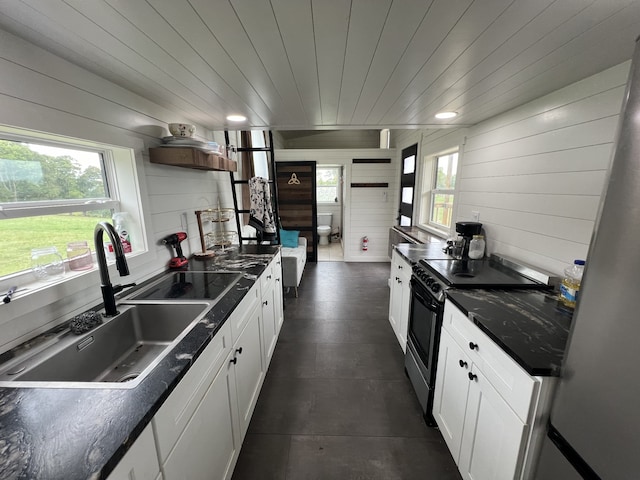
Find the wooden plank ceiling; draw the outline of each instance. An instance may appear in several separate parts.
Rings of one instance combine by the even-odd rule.
[[[229,126],[226,115],[234,113],[248,116],[247,126],[277,129],[422,128],[473,124],[629,59],[640,30],[640,1],[616,0],[171,0],[1,0],[0,5],[0,27],[174,111],[183,119],[216,130]],[[458,111],[455,120],[437,121],[433,114],[443,110]]]

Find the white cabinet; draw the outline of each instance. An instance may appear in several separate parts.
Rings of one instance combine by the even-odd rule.
[[[503,351],[456,307],[448,300],[445,305],[437,368],[433,413],[447,445],[464,479],[480,480],[487,479],[529,479],[540,444],[549,407],[549,397],[554,380],[531,376]]]
[[[396,336],[403,350],[406,351],[406,347],[411,296],[410,282],[411,276],[411,266],[395,249],[392,254],[392,259],[390,277],[390,297],[389,320]]]
[[[230,479],[263,383],[269,359],[272,355],[283,320],[282,276],[281,257],[278,253],[263,274],[250,289],[160,408],[148,426],[109,476],[109,480],[132,479],[166,480],[183,479]]]
[[[519,418],[479,369],[474,367],[471,373],[467,406],[467,411],[465,416],[462,442],[458,466],[464,479],[512,479],[518,477],[518,469],[525,446],[523,439],[528,426]]]
[[[262,325],[265,369],[269,364],[275,349],[278,336],[283,320],[282,287],[282,271],[280,254],[278,254],[270,264],[262,275],[260,284],[261,288],[261,293]]]
[[[248,315],[249,320],[233,347],[232,357],[230,361],[235,367],[235,375],[240,426],[241,441],[243,439],[247,429],[260,392],[266,370],[263,360],[263,348],[260,333],[261,310],[256,303]]]
[[[470,361],[461,348],[449,335],[444,328],[441,333],[436,380],[436,387],[434,398],[433,415],[444,439],[454,459],[458,464],[469,385],[468,375],[471,365]]]
[[[211,342],[155,416],[153,422],[156,431],[158,450],[165,480],[187,478],[191,479],[224,478],[230,477],[264,379],[264,371],[260,326],[261,318],[257,294],[259,289],[256,283],[215,336]]]
[[[164,463],[162,469],[166,480],[180,479],[199,480],[217,479],[224,480],[231,478],[241,445],[238,423],[235,376],[235,369],[232,363],[233,352],[230,352],[208,388],[201,402]]]
[[[273,266],[275,301],[275,313],[276,327],[277,334],[279,334],[281,328],[284,320],[283,297],[282,268],[281,254],[279,252],[273,262]]]
[[[132,479],[141,480],[156,480],[160,474],[160,470],[153,435],[152,428],[149,424],[121,460],[108,477],[108,480],[128,480]]]

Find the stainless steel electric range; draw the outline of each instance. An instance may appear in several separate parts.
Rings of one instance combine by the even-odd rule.
[[[446,293],[448,289],[498,288],[503,289],[548,289],[549,277],[542,273],[497,256],[492,256],[491,259],[475,260],[433,259],[423,259],[414,264],[411,282],[411,300],[407,347],[405,359],[405,368],[420,402],[426,423],[431,426],[435,426],[432,411],[435,378],[440,337]]]

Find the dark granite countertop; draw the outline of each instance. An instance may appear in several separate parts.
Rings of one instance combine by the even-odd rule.
[[[451,290],[447,291],[447,297],[484,332],[493,340],[523,368],[531,375],[548,376],[559,376],[573,313],[560,304],[555,293],[551,292],[528,290]]]
[[[395,226],[392,228],[412,241],[421,244],[436,243],[445,242],[445,240],[435,235],[429,233],[414,226]]]
[[[228,250],[223,254],[207,260],[190,260],[190,270],[218,270],[237,271],[243,274],[239,281],[153,370],[140,384],[130,389],[94,388],[0,388],[0,479],[22,478],[29,479],[73,479],[106,478],[147,425],[163,403],[276,254],[279,247],[250,245]]]
[[[442,251],[446,245],[446,242],[440,241],[441,242],[436,242],[424,244],[399,244],[394,247],[401,256],[411,264],[416,262],[421,259],[450,259],[454,258]]]

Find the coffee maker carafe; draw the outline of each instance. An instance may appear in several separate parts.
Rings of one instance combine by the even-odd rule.
[[[469,245],[474,235],[480,235],[482,228],[482,223],[476,222],[456,222],[456,231],[459,235],[461,237],[459,241],[461,245],[460,258],[464,260],[469,260]]]

